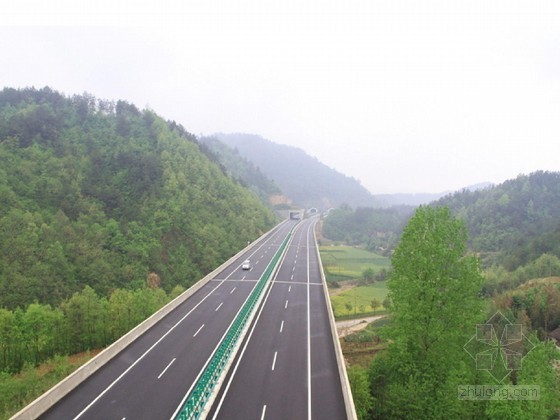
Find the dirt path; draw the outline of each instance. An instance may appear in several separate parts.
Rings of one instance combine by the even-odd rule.
[[[350,320],[338,321],[337,320],[336,325],[338,336],[340,338],[366,328],[368,324],[376,320],[386,317],[388,315],[380,315],[376,316]]]

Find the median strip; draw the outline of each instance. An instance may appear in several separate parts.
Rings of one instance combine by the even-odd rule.
[[[291,231],[282,243],[253,290],[244,305],[238,313],[227,332],[199,377],[195,385],[182,406],[176,418],[180,420],[193,419],[199,419],[202,415],[205,409],[207,403],[212,397],[214,390],[226,368],[230,359],[233,357],[235,348],[244,335],[244,331],[252,319],[273,274],[286,248],[288,242],[292,235]]]

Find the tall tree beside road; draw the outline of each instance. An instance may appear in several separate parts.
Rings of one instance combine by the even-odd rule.
[[[448,208],[420,207],[406,227],[392,259],[393,269],[388,282],[389,293],[392,303],[392,327],[388,330],[392,342],[385,357],[377,357],[370,371],[373,386],[379,386],[381,390],[375,397],[375,416],[381,418],[391,417],[402,418],[453,418],[465,415],[465,407],[456,397],[458,383],[468,383],[471,370],[463,346],[472,334],[473,328],[482,316],[482,301],[477,297],[483,281],[475,256],[465,256],[467,235],[464,224],[451,216]]]

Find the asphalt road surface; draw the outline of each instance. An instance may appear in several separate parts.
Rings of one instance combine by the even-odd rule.
[[[325,297],[313,229],[316,219],[307,219],[297,227],[284,259],[263,306],[225,384],[220,391],[209,417],[217,419],[346,419],[346,414],[338,368],[329,322]]]

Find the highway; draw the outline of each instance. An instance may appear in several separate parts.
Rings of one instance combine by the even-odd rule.
[[[346,414],[327,310],[316,246],[313,228],[317,219],[307,219],[299,225],[288,248],[285,258],[235,364],[211,411],[211,418],[218,419],[346,419]]]
[[[316,221],[312,219],[298,223],[276,277],[241,349],[242,356],[235,360],[231,371],[236,370],[226,378],[227,390],[216,399],[212,415],[219,419],[290,418],[344,419],[346,415],[329,324],[312,226]],[[297,222],[288,220],[280,225],[255,244],[194,294],[41,416],[45,419],[174,419],[184,397],[188,394],[235,317],[281,244]],[[241,270],[244,259],[251,259],[252,270]]]

